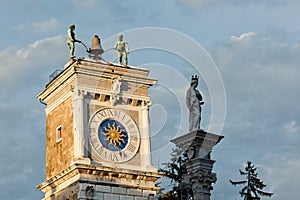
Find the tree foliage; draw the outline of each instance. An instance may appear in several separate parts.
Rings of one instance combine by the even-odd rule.
[[[159,196],[158,200],[175,200],[177,198],[176,193],[175,195],[173,190],[172,190],[168,191],[169,192],[159,194]]]
[[[260,196],[269,197],[270,197],[274,194],[272,193],[263,191],[263,187],[264,188],[267,186],[257,177],[258,175],[258,173],[256,173],[257,168],[249,161],[248,160],[246,167],[245,166],[245,171],[239,170],[241,176],[245,176],[246,180],[236,181],[234,181],[230,180],[230,183],[235,186],[240,185],[244,185],[244,187],[240,190],[239,194],[240,192],[241,197],[244,197],[244,200],[259,200],[261,199]]]
[[[174,148],[176,149],[172,149],[170,162],[166,163],[163,163],[164,167],[159,169],[158,171],[163,173],[165,177],[169,178],[172,184],[172,190],[169,191],[165,193],[160,192],[159,196],[159,200],[172,200],[181,199],[182,195],[186,196],[190,196],[190,191],[184,191],[186,190],[179,187],[183,180],[183,176],[187,173],[186,171],[185,162],[187,161],[187,157],[182,151],[180,148]]]
[[[175,185],[178,183],[182,182],[183,178],[183,176],[186,172],[186,167],[185,169],[184,163],[186,162],[187,158],[182,152],[181,149],[177,148],[173,149],[172,148],[171,157],[172,155],[170,162],[166,163],[164,163],[162,164],[166,167],[162,168],[159,168],[159,172],[162,172],[164,175],[165,176],[171,179],[171,182],[175,183]]]

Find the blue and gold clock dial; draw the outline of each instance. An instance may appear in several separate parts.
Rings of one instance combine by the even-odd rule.
[[[124,149],[128,143],[128,135],[127,131],[123,125],[120,122],[113,119],[107,119],[102,122],[99,127],[98,133],[100,141],[104,147],[112,151],[119,151]]]
[[[138,151],[140,143],[140,136],[138,128],[133,119],[125,112],[121,110],[110,108],[106,108],[97,111],[91,118],[89,122],[89,139],[92,149],[93,154],[96,160],[102,161],[117,162],[124,162],[128,161],[134,157]]]

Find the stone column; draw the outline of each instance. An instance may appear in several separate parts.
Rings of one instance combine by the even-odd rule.
[[[188,160],[185,164],[187,172],[184,176],[184,180],[187,184],[191,184],[194,200],[210,200],[211,192],[213,189],[212,184],[217,181],[216,174],[212,172],[214,161],[210,157],[211,152],[213,148],[223,137],[215,134],[206,132],[202,130],[196,130],[179,137],[172,140],[170,140],[174,143],[185,152],[186,152],[188,156]]]
[[[140,126],[141,140],[140,149],[141,157],[141,161],[142,165],[147,166],[151,166],[150,143],[150,138],[149,119],[149,107],[151,104],[150,102],[146,102],[144,101],[142,105],[140,117]]]
[[[74,90],[73,99],[73,111],[74,117],[73,115],[74,123],[74,156],[72,165],[73,164],[77,163],[86,164],[90,164],[90,160],[86,157],[85,150],[87,147],[86,141],[87,141],[86,137],[87,137],[85,124],[86,126],[87,122],[87,110],[86,105],[84,101],[85,95],[88,93],[85,91],[77,88]]]
[[[216,182],[217,180],[216,174],[212,172],[213,165],[215,161],[213,160],[201,158],[197,158],[190,160],[186,165],[188,177],[188,181],[191,185],[193,190],[194,200],[210,200],[211,192],[212,189],[213,191],[213,187],[212,184]]]

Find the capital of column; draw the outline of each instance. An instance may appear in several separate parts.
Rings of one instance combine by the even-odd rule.
[[[194,199],[201,200],[210,200],[211,190],[213,190],[213,188],[212,184],[216,182],[217,180],[217,178],[216,173],[212,173],[210,170],[206,170],[200,169],[191,174],[190,172],[189,177],[189,182],[191,183],[194,196]]]
[[[80,89],[79,90],[78,88],[74,90],[74,98],[77,99],[84,99],[85,97],[88,93],[87,91]]]
[[[147,111],[152,104],[152,102],[150,100],[146,101],[144,100],[142,103],[142,109],[147,109]]]

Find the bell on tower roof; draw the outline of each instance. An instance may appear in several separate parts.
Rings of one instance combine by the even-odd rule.
[[[89,57],[96,60],[102,60],[102,59],[101,55],[105,52],[104,51],[101,45],[100,39],[98,35],[94,35],[92,40],[92,44],[90,48],[89,49]]]

